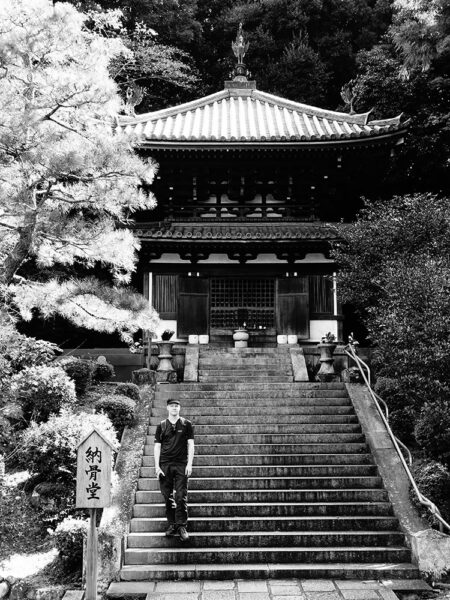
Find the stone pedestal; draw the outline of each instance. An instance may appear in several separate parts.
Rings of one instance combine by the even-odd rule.
[[[159,364],[156,372],[164,372],[173,371],[172,362],[172,356],[171,349],[173,343],[168,341],[164,341],[159,344],[159,354],[158,356],[159,360]]]
[[[320,368],[316,376],[316,381],[326,382],[335,381],[337,377],[335,372],[333,363],[334,363],[333,353],[337,345],[333,343],[321,343],[317,346],[320,351],[320,355],[319,362],[321,363]]]
[[[174,369],[170,371],[156,371],[156,383],[177,383],[178,379],[177,377],[177,373]]]

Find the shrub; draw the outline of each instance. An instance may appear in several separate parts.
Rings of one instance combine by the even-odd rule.
[[[433,402],[428,402],[424,404],[415,428],[415,433],[417,441],[429,457],[443,461],[448,467],[450,463],[450,400],[438,399]]]
[[[1,560],[14,554],[41,552],[47,536],[48,521],[44,520],[46,516],[40,507],[33,506],[30,495],[16,485],[9,484],[1,486],[0,501],[0,521],[1,525],[0,546],[0,554]]]
[[[441,513],[443,518],[448,522],[450,519],[450,472],[440,462],[434,461],[427,463],[419,460],[414,466],[413,472],[415,480],[420,491],[423,495],[436,504]],[[427,519],[434,525],[438,526],[438,521],[432,517],[430,512],[418,502],[417,497],[413,491],[411,491],[411,497],[413,502],[418,508],[422,516]]]
[[[28,337],[21,335],[15,344],[9,347],[8,352],[13,370],[17,372],[27,367],[46,365],[53,361],[57,355],[61,351],[56,344],[46,341]]]
[[[96,412],[105,412],[113,424],[120,439],[125,427],[133,424],[135,420],[135,401],[128,397],[121,395],[106,395],[95,402],[95,408]]]
[[[50,414],[58,412],[64,406],[69,406],[75,403],[76,399],[74,383],[60,366],[36,366],[22,370],[11,378],[11,395],[21,402],[25,420],[40,422],[47,420]]]
[[[74,382],[77,396],[83,396],[92,383],[92,377],[94,369],[92,361],[80,359],[73,357],[68,357],[60,360],[58,364],[62,367],[67,374]]]
[[[93,362],[94,369],[93,374],[93,381],[98,382],[109,381],[115,374],[113,365],[109,363],[105,363]]]
[[[68,409],[62,409],[60,415],[52,415],[46,423],[32,423],[28,429],[24,431],[18,450],[21,462],[26,466],[30,472],[41,475],[41,480],[55,482],[68,481],[72,486],[76,473],[76,465],[77,447],[82,438],[95,426],[116,448],[119,444],[112,424],[109,418],[102,414],[74,413]]]
[[[12,324],[1,320],[0,325],[0,379],[7,375],[11,375],[18,372],[27,367],[43,365],[50,363],[56,356],[61,351],[56,344],[46,341],[37,339],[20,334]]]
[[[389,408],[389,422],[395,434],[405,443],[410,443],[414,438],[414,425],[417,417],[417,413],[411,398],[410,381],[403,379],[396,379],[384,377],[379,377],[374,387],[375,392],[385,401]]]
[[[8,453],[12,450],[15,443],[15,433],[10,421],[6,418],[0,413],[0,454]]]
[[[116,387],[114,393],[116,395],[121,395],[126,396],[137,402],[141,401],[140,400],[140,393],[139,388],[136,384],[130,383],[119,383]]]
[[[87,535],[88,525],[88,521],[69,517],[67,517],[58,525],[53,534],[56,547],[64,561],[69,564],[81,566],[83,555],[83,543],[84,539]]]

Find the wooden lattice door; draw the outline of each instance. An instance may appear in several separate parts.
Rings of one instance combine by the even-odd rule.
[[[234,329],[241,325],[243,319],[248,329],[265,329],[274,327],[275,311],[275,280],[271,278],[223,278],[211,278],[210,305],[210,315],[211,327],[219,329]]]

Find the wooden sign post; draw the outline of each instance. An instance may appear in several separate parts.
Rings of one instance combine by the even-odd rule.
[[[86,600],[97,600],[97,575],[98,541],[96,523],[97,509],[106,507],[110,504],[111,488],[112,452],[115,447],[95,428],[79,443],[77,451],[77,473],[76,508],[89,508],[90,520],[87,541],[86,574]]]

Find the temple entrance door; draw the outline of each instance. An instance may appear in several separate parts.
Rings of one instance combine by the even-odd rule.
[[[277,332],[284,334],[292,334],[297,335],[299,339],[309,339],[309,293],[308,276],[303,277],[279,278],[277,282]]]
[[[208,334],[209,330],[208,315],[209,317],[209,280],[198,277],[186,277],[180,276],[179,283],[178,321],[177,325],[179,337],[186,337],[192,334]]]
[[[246,328],[250,333],[249,345],[253,347],[276,346],[275,313],[275,287],[276,281],[274,277],[258,277],[249,273],[247,276],[241,273],[239,277],[232,276],[212,277],[210,281],[210,339],[213,344],[228,346],[233,345],[232,336],[234,330],[245,323]]]

